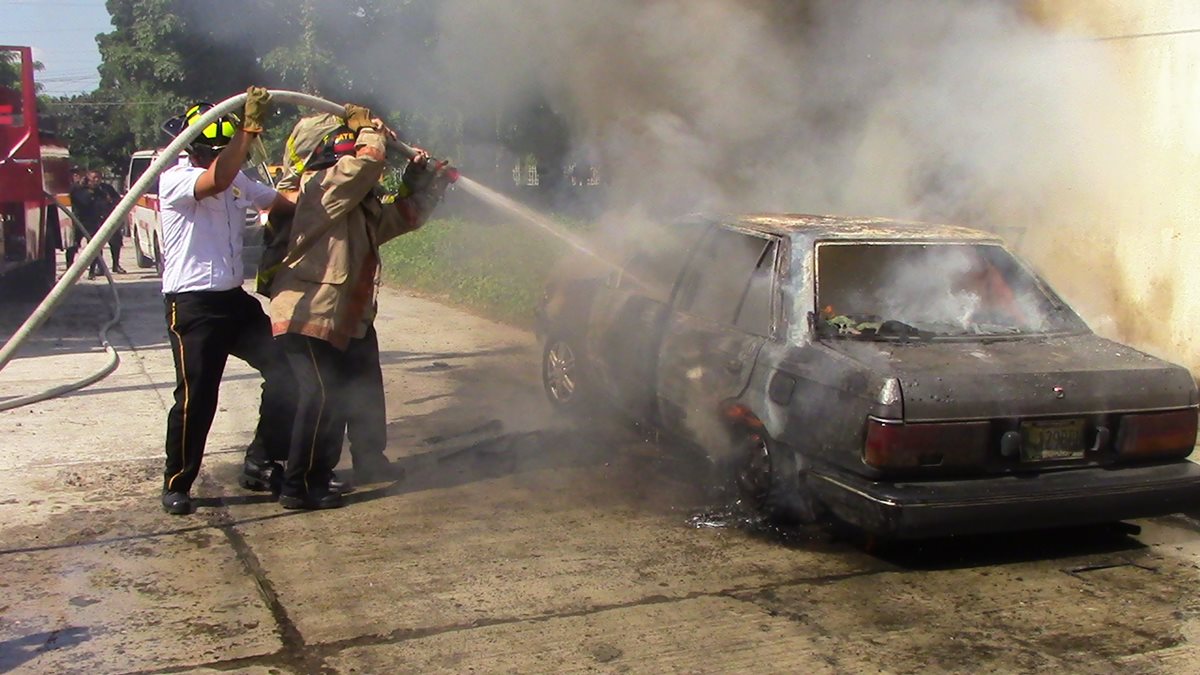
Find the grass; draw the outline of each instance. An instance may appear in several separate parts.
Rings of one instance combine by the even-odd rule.
[[[384,245],[381,252],[384,283],[434,295],[493,319],[527,328],[532,325],[534,307],[541,295],[547,274],[567,248],[555,239],[527,226],[509,223],[482,223],[459,218],[432,220],[416,232],[404,235]],[[564,224],[578,231],[581,226]]]

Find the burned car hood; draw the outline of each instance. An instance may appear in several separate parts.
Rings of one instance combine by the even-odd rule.
[[[1091,334],[1077,336],[1025,338],[984,341],[935,341],[889,342],[830,339],[821,344],[859,363],[877,375],[900,380],[906,421],[1031,416],[1178,408],[1196,403],[1196,385],[1187,369]]]

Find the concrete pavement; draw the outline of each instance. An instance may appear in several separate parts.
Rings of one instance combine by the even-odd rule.
[[[239,490],[235,478],[255,421],[259,381],[254,371],[231,359],[192,517],[170,517],[159,509],[163,423],[174,380],[156,278],[141,272],[119,278],[127,316],[113,336],[123,361],[114,375],[84,391],[0,416],[0,672],[245,672],[249,673],[596,672],[1185,672],[1199,670],[1200,604],[1193,590],[1200,575],[1199,527],[1186,515],[1146,521],[1138,538],[1093,530],[931,542],[875,556],[819,527],[783,534],[753,528],[692,526],[730,522],[713,509],[697,459],[626,428],[579,431],[549,415],[537,379],[538,354],[532,336],[417,297],[386,289],[378,324],[389,405],[389,455],[403,463],[409,475],[396,485],[360,485],[344,509],[311,513],[285,512],[265,496]],[[104,363],[93,334],[106,317],[99,282],[84,282],[18,360],[0,373],[0,396],[24,394],[65,382]],[[0,314],[0,332],[12,332],[20,311],[6,307]]]

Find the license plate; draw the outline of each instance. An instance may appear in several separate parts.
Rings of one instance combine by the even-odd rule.
[[[1021,461],[1043,461],[1082,458],[1085,452],[1084,441],[1084,419],[1073,419],[1071,420],[1039,421],[1022,422],[1021,427]]]

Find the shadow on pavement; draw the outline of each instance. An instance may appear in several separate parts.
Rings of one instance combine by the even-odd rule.
[[[1145,545],[1134,538],[1129,530],[1119,523],[1105,524],[1049,530],[966,536],[897,543],[888,546],[879,552],[880,557],[901,567],[914,570],[927,570],[975,567],[1046,560],[1084,555],[1109,554],[1144,549]]]
[[[72,626],[52,631],[38,633],[0,642],[0,672],[8,672],[48,651],[76,646],[91,639],[90,630],[85,627]]]

